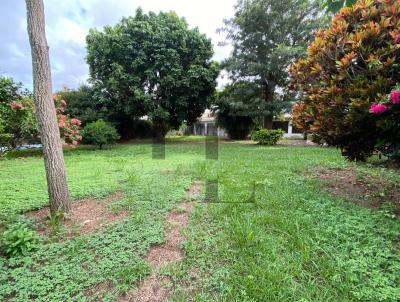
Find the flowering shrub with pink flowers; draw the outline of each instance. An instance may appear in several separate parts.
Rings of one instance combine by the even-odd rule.
[[[40,141],[37,121],[35,115],[35,110],[32,98],[29,94],[23,95],[19,93],[15,87],[14,93],[6,93],[15,85],[10,79],[0,79],[0,155],[5,153],[10,150],[14,149],[21,144],[30,143],[36,143]],[[82,138],[80,132],[81,121],[66,114],[65,110],[67,103],[57,95],[53,97],[56,110],[61,140],[63,145],[67,145],[74,148]]]
[[[400,84],[399,87],[397,87],[390,93],[388,97],[383,99],[380,103],[372,103],[372,104],[370,108],[370,112],[374,114],[380,114],[387,111],[388,110],[392,109],[395,105],[400,104]]]
[[[3,126],[0,134],[2,137],[7,139],[0,140],[0,145],[7,149],[12,149],[25,142],[34,142],[38,140],[38,129],[36,119],[34,113],[34,107],[31,98],[27,96],[22,96],[10,103],[2,101],[0,104],[1,117]]]
[[[81,121],[75,118],[71,118],[68,114],[65,114],[65,109],[68,103],[58,95],[54,95],[53,98],[55,103],[60,134],[63,145],[67,145],[73,148],[77,146],[79,141],[83,140],[80,132]]]
[[[380,101],[372,104],[370,108],[370,112],[375,118],[378,135],[376,146],[377,150],[381,152],[381,153],[395,161],[400,162],[400,83],[392,91],[388,96],[382,97]]]

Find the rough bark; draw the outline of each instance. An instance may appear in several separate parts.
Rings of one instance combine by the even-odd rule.
[[[52,93],[51,75],[49,57],[49,49],[45,34],[45,21],[43,0],[26,0],[27,12],[27,19],[29,39],[31,47],[33,76],[33,87],[35,108],[42,142],[50,206],[51,215],[61,212],[66,213],[70,212],[71,207],[66,178],[63,154],[56,114]]]

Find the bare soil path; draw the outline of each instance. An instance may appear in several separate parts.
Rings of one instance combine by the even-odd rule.
[[[165,240],[163,244],[154,246],[150,248],[145,257],[146,262],[151,266],[151,274],[139,284],[138,288],[132,290],[122,297],[120,297],[119,302],[163,302],[168,301],[171,295],[173,285],[171,281],[168,277],[159,275],[158,271],[163,266],[179,262],[183,256],[183,252],[181,248],[181,244],[186,239],[182,232],[187,227],[193,208],[193,204],[191,201],[199,196],[202,185],[201,182],[195,182],[187,192],[187,201],[181,203],[178,209],[173,210],[168,213],[166,218],[167,222],[167,226],[165,232]]]

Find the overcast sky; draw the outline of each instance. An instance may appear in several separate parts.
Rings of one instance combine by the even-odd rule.
[[[58,89],[65,85],[71,88],[75,88],[81,83],[85,82],[88,76],[88,67],[85,61],[86,50],[85,45],[85,39],[89,29],[94,27],[101,30],[104,25],[113,25],[124,16],[133,15],[137,7],[141,7],[146,11],[174,11],[180,16],[185,18],[191,28],[198,26],[200,31],[212,39],[214,46],[215,54],[214,59],[219,61],[227,57],[230,51],[230,46],[221,47],[217,44],[225,39],[221,34],[217,34],[216,30],[223,25],[223,19],[231,17],[236,0],[44,0],[46,20],[46,33],[50,51],[53,85],[54,90]],[[27,88],[31,89],[32,85],[31,57],[26,26],[26,9],[24,0],[0,0],[0,37],[1,41],[0,56],[0,74],[13,77],[17,82],[22,81]],[[220,79],[220,85],[226,80]]]

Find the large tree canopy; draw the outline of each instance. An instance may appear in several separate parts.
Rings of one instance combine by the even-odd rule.
[[[216,81],[219,71],[219,65],[212,61],[213,49],[210,40],[196,29],[189,29],[188,24],[174,13],[153,13],[145,14],[139,9],[134,17],[123,18],[115,27],[106,26],[103,32],[92,29],[87,38],[87,61],[90,67],[91,80],[95,88],[101,91],[107,101],[105,105],[114,113],[114,118],[120,125],[129,127],[130,122],[134,119],[146,115],[164,132],[171,128],[178,128],[183,122],[194,123],[208,105],[216,86]]]
[[[233,81],[248,82],[256,83],[260,88],[260,99],[265,100],[260,103],[258,99],[254,98],[253,111],[257,110],[266,120],[266,124],[270,122],[273,116],[281,111],[283,103],[291,100],[290,94],[283,89],[287,84],[288,77],[287,70],[291,62],[305,54],[305,49],[314,29],[318,26],[319,7],[317,1],[307,0],[239,0],[235,8],[235,14],[233,18],[225,21],[226,25],[223,29],[227,34],[228,39],[233,42],[233,51],[231,57],[224,62],[223,66]]]

